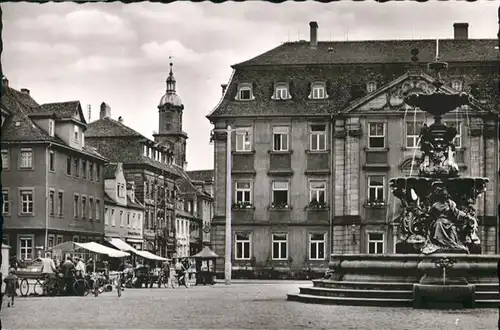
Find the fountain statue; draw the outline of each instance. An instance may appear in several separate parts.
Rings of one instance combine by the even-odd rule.
[[[402,210],[396,221],[399,225],[399,243],[414,247],[414,251],[404,251],[427,254],[442,253],[468,253],[472,251],[480,251],[479,245],[480,241],[477,234],[478,224],[477,216],[473,206],[478,196],[486,190],[487,178],[463,178],[459,176],[459,169],[454,159],[455,147],[453,141],[457,133],[456,129],[445,125],[442,121],[442,115],[459,107],[470,104],[472,98],[465,93],[455,94],[446,94],[440,89],[443,85],[440,74],[442,70],[447,68],[447,63],[437,60],[429,64],[429,68],[435,72],[436,79],[432,84],[437,88],[432,94],[418,93],[413,93],[405,97],[405,103],[429,113],[434,116],[434,123],[428,126],[424,123],[420,136],[420,148],[422,152],[420,159],[418,176],[394,178],[389,181],[394,196],[400,199],[402,204]]]

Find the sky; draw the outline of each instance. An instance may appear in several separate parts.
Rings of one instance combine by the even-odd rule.
[[[498,31],[497,14],[498,2],[487,1],[470,3],[453,1],[420,3],[400,2],[379,3],[371,2],[341,2],[326,4],[314,2],[287,2],[279,4],[251,1],[243,3],[228,2],[221,4],[180,2],[168,4],[154,4],[145,2],[133,4],[111,3],[76,4],[72,3],[3,3],[3,51],[1,58],[3,71],[11,87],[18,89],[27,88],[38,103],[79,100],[87,116],[87,105],[91,105],[91,121],[98,120],[100,103],[105,102],[110,105],[112,119],[122,116],[125,124],[152,139],[152,135],[158,128],[158,104],[165,91],[165,81],[169,71],[169,55],[173,58],[178,94],[184,103],[183,130],[188,133],[187,152],[188,170],[207,169],[213,168],[213,146],[208,143],[212,126],[205,116],[217,105],[222,95],[221,84],[228,82],[232,71],[230,66],[254,57],[287,41],[309,40],[309,21],[318,21],[318,40],[423,39],[452,38],[454,22],[469,22],[469,38],[495,38]]]

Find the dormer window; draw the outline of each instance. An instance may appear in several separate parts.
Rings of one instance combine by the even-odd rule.
[[[236,99],[239,100],[252,100],[254,99],[253,92],[252,84],[248,83],[240,83],[238,86],[238,93]]]
[[[326,93],[326,87],[324,82],[313,82],[311,86],[311,90],[309,95],[309,99],[323,99],[328,98],[328,95]]]
[[[79,132],[79,127],[76,125],[74,125],[74,141],[77,142],[78,142],[79,138],[78,140]]]
[[[54,137],[54,125],[55,123],[53,119],[49,119],[49,136]]]
[[[289,92],[289,87],[287,83],[279,82],[281,83],[276,83],[275,88],[275,92],[273,96],[273,99],[278,100],[286,100],[291,99],[291,96]]]
[[[452,83],[452,88],[458,91],[462,91],[462,81],[458,80],[453,80]]]
[[[367,83],[366,87],[367,93],[371,93],[375,91],[377,88],[377,83],[373,81],[371,81]]]

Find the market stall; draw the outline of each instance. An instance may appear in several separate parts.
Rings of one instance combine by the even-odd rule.
[[[215,259],[220,257],[215,253],[206,245],[200,252],[192,256],[191,258],[194,258],[196,262],[196,285],[215,284]]]

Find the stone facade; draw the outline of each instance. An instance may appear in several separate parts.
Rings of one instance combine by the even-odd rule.
[[[232,203],[233,271],[276,269],[289,273],[296,273],[309,268],[324,269],[330,253],[393,253],[395,249],[393,219],[397,216],[400,206],[389,190],[388,183],[391,177],[417,174],[418,170],[411,161],[421,155],[417,145],[420,125],[432,122],[431,116],[404,105],[403,98],[409,90],[432,91],[432,73],[427,70],[426,61],[433,61],[435,40],[402,41],[321,42],[312,47],[306,42],[286,43],[256,58],[233,66],[234,72],[221,101],[207,117],[213,123],[215,213],[212,228],[212,249],[222,257],[225,252],[226,178],[226,129],[227,125],[249,133],[232,133]],[[463,176],[488,176],[491,180],[486,194],[478,202],[478,212],[481,217],[483,253],[492,253],[498,250],[496,206],[499,202],[498,167],[498,117],[499,103],[493,87],[499,76],[494,69],[496,56],[492,51],[496,40],[444,40],[440,58],[449,62],[449,70],[443,76],[445,93],[469,92],[476,101],[445,116],[445,122],[458,126],[460,143],[456,155]],[[312,200],[318,190],[311,183],[323,182],[324,205],[320,209]],[[318,133],[313,131],[312,126],[324,127],[325,143],[318,149]],[[285,183],[287,197],[273,189],[275,182]],[[409,51],[417,47],[421,55],[411,64]],[[276,207],[275,200],[286,198],[286,206]],[[225,267],[221,258],[216,267],[221,273]],[[326,153],[327,165],[323,166],[319,160]],[[475,50],[464,52],[464,42]]]
[[[21,92],[8,87],[8,82],[4,77],[3,92],[1,103],[6,115],[2,125],[2,180],[4,243],[11,246],[10,254],[20,259],[32,259],[43,250],[64,242],[72,240],[81,242],[102,240],[104,233],[104,190],[103,169],[106,159],[85,143],[84,135],[88,127],[79,102],[65,102],[40,105],[33,100],[28,91]]]

